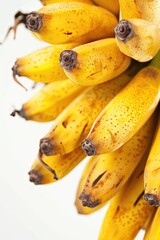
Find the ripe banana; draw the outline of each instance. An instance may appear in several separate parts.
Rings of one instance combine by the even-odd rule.
[[[119,12],[119,1],[117,0],[108,1],[104,0],[93,0],[94,3],[104,8],[105,9],[109,10],[111,12],[117,16],[118,16]]]
[[[30,181],[37,185],[40,184],[47,184],[52,183],[58,180],[63,178],[65,176],[74,168],[85,158],[85,155],[79,146],[78,148],[77,148],[71,152],[62,156],[63,155],[50,156],[46,156],[44,155],[37,157],[33,164],[32,163],[31,169],[28,174],[29,174]]]
[[[117,150],[108,154],[101,155],[92,157],[91,160],[94,164],[90,167],[90,171],[87,171],[87,175],[85,181],[84,186],[81,190],[79,197],[82,202],[82,205],[87,206],[93,208],[104,203],[112,198],[119,190],[125,183],[131,175],[134,170],[139,162],[142,158],[146,150],[150,146],[155,128],[155,123],[157,119],[157,114],[154,114],[138,132],[125,144]]]
[[[40,39],[49,43],[54,44],[79,43],[85,43],[96,40],[100,39],[114,36],[114,28],[118,22],[114,14],[100,7],[90,4],[79,2],[63,2],[47,5],[36,11],[27,14],[19,12],[15,15],[15,26],[11,27],[10,30],[14,30],[15,34],[17,26],[21,23],[25,24],[26,28],[31,31]]]
[[[157,209],[154,217],[149,230],[147,236],[146,235],[144,240],[159,240],[160,236],[160,220],[159,222],[160,218],[160,207],[157,208]]]
[[[114,78],[119,75],[127,69],[131,62],[130,58],[121,53],[116,43],[115,38],[107,38],[105,39],[99,40],[73,48],[72,50],[65,50],[61,52],[60,57],[60,63],[63,68],[65,73],[69,79],[83,86],[92,85],[98,84],[109,80]]]
[[[160,95],[160,70],[152,65],[152,62],[151,65],[144,68],[139,71],[127,85],[127,86],[120,91],[114,98],[103,110],[95,120],[87,137],[82,143],[82,147],[88,156],[95,155],[103,154],[111,152],[117,149],[129,140],[143,125],[147,121],[154,111],[159,101]],[[158,63],[154,59],[155,65],[159,64],[159,60],[157,55]]]
[[[76,194],[75,205],[77,210],[79,214],[90,214],[98,210],[103,207],[106,203],[96,206],[93,208],[85,206],[83,206],[81,200],[80,201],[79,196],[83,189],[87,179],[88,175],[89,174],[91,169],[92,169],[94,165],[96,160],[93,158],[89,159],[88,160],[88,161],[85,167],[81,176],[81,179],[80,179]]]
[[[45,137],[41,139],[40,144],[40,151],[47,155],[64,154],[71,151],[81,143],[82,139],[84,139],[87,135],[95,118],[112,98],[127,84],[131,77],[128,69],[127,72],[118,77],[111,81],[104,83],[100,85],[96,85],[89,88],[85,91],[80,94],[67,108],[58,116],[53,125],[53,126],[49,132]]]
[[[159,115],[159,120],[157,126],[157,128],[153,143],[151,149],[145,168],[144,180],[145,194],[144,196],[146,201],[151,205],[156,206],[160,206],[160,117]]]
[[[94,3],[90,0],[40,0],[43,5],[47,5],[55,3],[66,2],[80,2],[85,3],[92,4]]]
[[[141,62],[145,62],[151,60],[157,53],[160,48],[160,26],[158,25],[143,19],[140,19],[136,18],[138,19],[134,19],[122,20],[120,21],[115,28],[115,36],[117,44],[121,52],[130,57],[136,60]]]
[[[49,83],[50,82],[62,80],[66,79],[66,76],[64,72],[59,63],[59,56],[60,52],[66,49],[71,49],[77,45],[77,44],[73,43],[72,44],[68,44],[56,45],[49,46],[36,51],[26,56],[17,59],[12,69],[13,71],[13,75],[14,79],[17,75],[19,76],[23,76],[29,78],[34,81],[39,82]]]
[[[156,209],[145,202],[143,195],[143,172],[147,156],[144,156],[133,173],[132,175],[124,186],[114,198],[112,199],[102,224],[98,240],[114,239],[121,240],[125,239],[129,240],[133,240],[136,236],[140,229],[145,225],[146,219],[150,218],[155,210]]]
[[[52,82],[45,86],[30,99],[21,106],[23,107],[19,110],[16,110],[11,114],[16,113],[27,120],[31,120],[41,122],[46,122],[54,120],[77,96],[78,95],[85,89],[75,84],[71,81],[67,79],[65,80]]]
[[[119,0],[120,8],[121,15],[120,20],[123,19],[139,18],[147,20],[156,24],[159,24],[160,22],[160,14],[159,16],[160,10],[160,1],[158,0],[150,0],[152,1],[144,0],[126,0]],[[129,9],[132,9],[130,12]]]
[[[156,212],[156,208],[155,211],[149,220],[148,218],[146,224],[146,225],[144,229],[145,230],[145,234],[143,240],[151,240],[150,237],[151,226]]]

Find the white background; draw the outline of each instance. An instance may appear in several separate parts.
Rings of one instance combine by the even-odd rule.
[[[80,176],[86,162],[83,162],[73,171],[66,177],[58,182],[49,185],[45,185],[36,186],[28,181],[28,171],[37,154],[39,142],[39,139],[47,133],[52,123],[47,123],[43,124],[26,121],[18,117],[12,118],[10,115],[14,107],[19,108],[33,93],[33,91],[26,92],[13,81],[11,69],[16,59],[44,46],[47,44],[38,41],[32,35],[24,26],[19,26],[17,33],[17,38],[13,41],[13,32],[6,41],[0,48],[0,94],[1,98],[0,103],[0,152],[1,150],[0,159],[0,238],[4,240],[49,240],[53,239],[60,240],[96,240],[98,235],[101,223],[106,210],[106,207],[91,215],[87,216],[83,216],[78,214],[74,205],[76,189]],[[5,0],[0,8],[0,40],[2,40],[8,27],[13,24],[13,16],[18,10],[29,11],[36,10],[41,6],[38,0]],[[26,86],[31,87],[31,81],[25,78],[20,80]],[[136,239],[138,240],[142,239],[143,232],[142,231]]]

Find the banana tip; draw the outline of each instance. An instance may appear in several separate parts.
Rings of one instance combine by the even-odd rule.
[[[91,156],[96,155],[96,151],[95,147],[92,142],[88,139],[85,139],[81,144],[83,151],[89,156]]]
[[[156,195],[147,193],[148,194],[144,194],[144,198],[149,204],[149,205],[157,207],[160,206],[160,200]]]
[[[40,141],[40,149],[41,153],[45,154],[46,156],[50,156],[51,155],[53,150],[53,146],[51,142],[50,138],[42,138]]]
[[[29,171],[28,175],[29,173],[29,181],[35,183],[33,184],[38,185],[42,183],[42,175],[40,175],[37,171],[33,169],[34,170]]]
[[[98,200],[94,201],[93,201],[89,195],[84,193],[82,193],[79,198],[81,201],[83,206],[86,207],[93,208],[97,206],[98,204],[99,206],[99,201]]]

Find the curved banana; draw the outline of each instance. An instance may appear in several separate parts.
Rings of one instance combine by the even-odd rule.
[[[144,240],[159,240],[160,236],[160,220],[159,222],[160,218],[160,207],[157,208],[157,209],[154,217],[149,230],[148,233],[148,234],[149,235],[145,236]]]
[[[143,172],[147,156],[145,156],[140,162],[135,170],[132,175],[124,186],[119,192],[112,200],[102,223],[98,240],[114,239],[121,240],[125,239],[129,240],[133,240],[136,236],[139,231],[146,223],[146,219],[150,218],[155,210],[156,209],[145,202],[143,195]]]
[[[41,122],[46,122],[54,120],[77,96],[78,95],[85,89],[75,84],[71,81],[67,79],[61,81],[49,83],[49,84],[45,86],[38,92],[26,102],[23,104],[21,109],[20,110],[16,110],[11,114],[16,113],[27,120],[31,120]]]
[[[157,128],[153,143],[151,149],[145,168],[144,178],[145,194],[144,196],[146,201],[151,205],[156,206],[160,206],[160,117],[159,115],[159,120],[157,126]]]
[[[94,3],[90,0],[40,0],[43,5],[47,5],[56,3],[65,2],[80,2],[85,3],[92,4]]]
[[[15,63],[12,69],[13,71],[13,77],[19,76],[23,76],[29,78],[34,81],[39,82],[49,83],[50,82],[62,80],[66,79],[66,76],[64,72],[59,63],[59,55],[63,50],[67,49],[71,49],[77,45],[78,44],[72,43],[74,44],[69,44],[55,45],[49,46],[36,51],[21,58],[18,58]]]
[[[128,70],[127,72],[118,77],[111,81],[98,85],[89,88],[85,91],[80,94],[56,119],[51,130],[47,133],[45,137],[40,140],[40,151],[47,155],[64,154],[71,151],[76,147],[80,145],[81,142],[87,135],[95,118],[112,98],[127,84],[131,77]]]
[[[119,1],[117,0],[108,1],[104,0],[93,0],[93,2],[99,6],[100,6],[108,10],[117,16],[118,16],[119,12]]]
[[[119,190],[125,183],[131,175],[134,170],[139,162],[142,158],[145,152],[150,146],[155,128],[155,123],[157,118],[157,114],[154,114],[138,132],[125,144],[117,150],[108,154],[101,155],[92,157],[91,160],[94,164],[90,167],[90,171],[86,171],[88,172],[83,174],[87,174],[85,181],[83,184],[84,187],[81,190],[79,197],[82,202],[82,205],[87,206],[93,208],[104,203],[112,198]]]
[[[160,48],[160,26],[149,21],[142,19],[140,19],[136,18],[138,19],[134,19],[122,20],[120,21],[115,28],[115,36],[117,44],[121,52],[130,57],[136,60],[141,62],[145,62],[151,60],[157,53]]]
[[[92,85],[98,84],[112,79],[119,75],[127,69],[131,62],[131,59],[123,54],[118,48],[116,43],[115,38],[107,38],[100,40],[96,41],[76,47],[71,50],[65,50],[61,52],[60,57],[60,63],[63,68],[65,73],[69,79],[83,86]]]
[[[159,54],[158,54],[154,64],[146,67],[140,70],[127,85],[125,88],[123,88],[103,110],[95,120],[87,137],[82,143],[82,147],[88,156],[95,155],[103,154],[111,152],[117,149],[125,143],[140,129],[153,113],[159,101],[160,97],[160,70],[152,65],[159,65]]]
[[[83,206],[82,202],[79,198],[80,194],[82,191],[86,182],[88,175],[90,171],[93,167],[95,163],[98,160],[96,160],[92,158],[90,159],[88,159],[88,161],[82,173],[81,178],[79,182],[76,194],[75,205],[77,210],[79,214],[90,214],[98,210],[103,207],[106,203],[98,205],[93,208],[87,206]]]
[[[61,179],[65,176],[74,168],[85,158],[85,154],[83,152],[80,147],[76,148],[76,149],[69,153],[64,155],[48,156],[43,155],[36,158],[36,159],[32,165],[30,170],[28,174],[29,174],[29,177],[30,181],[37,185],[42,184],[47,184],[55,182]]]
[[[19,23],[25,24],[26,28],[31,31],[34,32],[37,37],[42,40],[52,44],[80,43],[85,43],[103,38],[112,37],[114,36],[114,28],[118,22],[114,14],[100,7],[90,4],[79,2],[63,2],[47,5],[36,11],[26,14],[19,12],[15,15],[15,26],[9,29],[16,31],[16,29]]]
[[[120,20],[123,19],[139,18],[147,20],[156,24],[159,24],[160,22],[160,14],[159,16],[160,8],[160,1],[158,0],[154,0],[150,1],[146,0],[126,0],[119,0],[121,16]],[[131,11],[129,10],[130,8],[131,10]]]

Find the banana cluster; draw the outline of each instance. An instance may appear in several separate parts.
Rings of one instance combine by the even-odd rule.
[[[18,115],[28,120],[43,122],[54,121],[50,130],[40,139],[36,157],[29,171],[29,180],[35,184],[47,184],[55,182],[65,176],[89,155],[88,161],[78,185],[75,201],[76,210],[82,214],[91,214],[109,202],[108,209],[101,226],[98,240],[133,240],[141,229],[146,229],[144,240],[160,240],[160,234],[160,129],[160,29],[160,0],[145,1],[137,0],[115,0],[111,1],[101,0],[41,0],[42,6],[39,10],[28,13],[16,12],[14,26],[8,30],[13,30],[15,35],[19,24],[23,23],[28,30],[32,32],[34,36],[51,45],[17,59],[12,69],[14,80],[20,84],[20,77],[26,77],[35,83],[40,82],[45,84],[42,88],[18,110],[14,110],[12,116]]]

